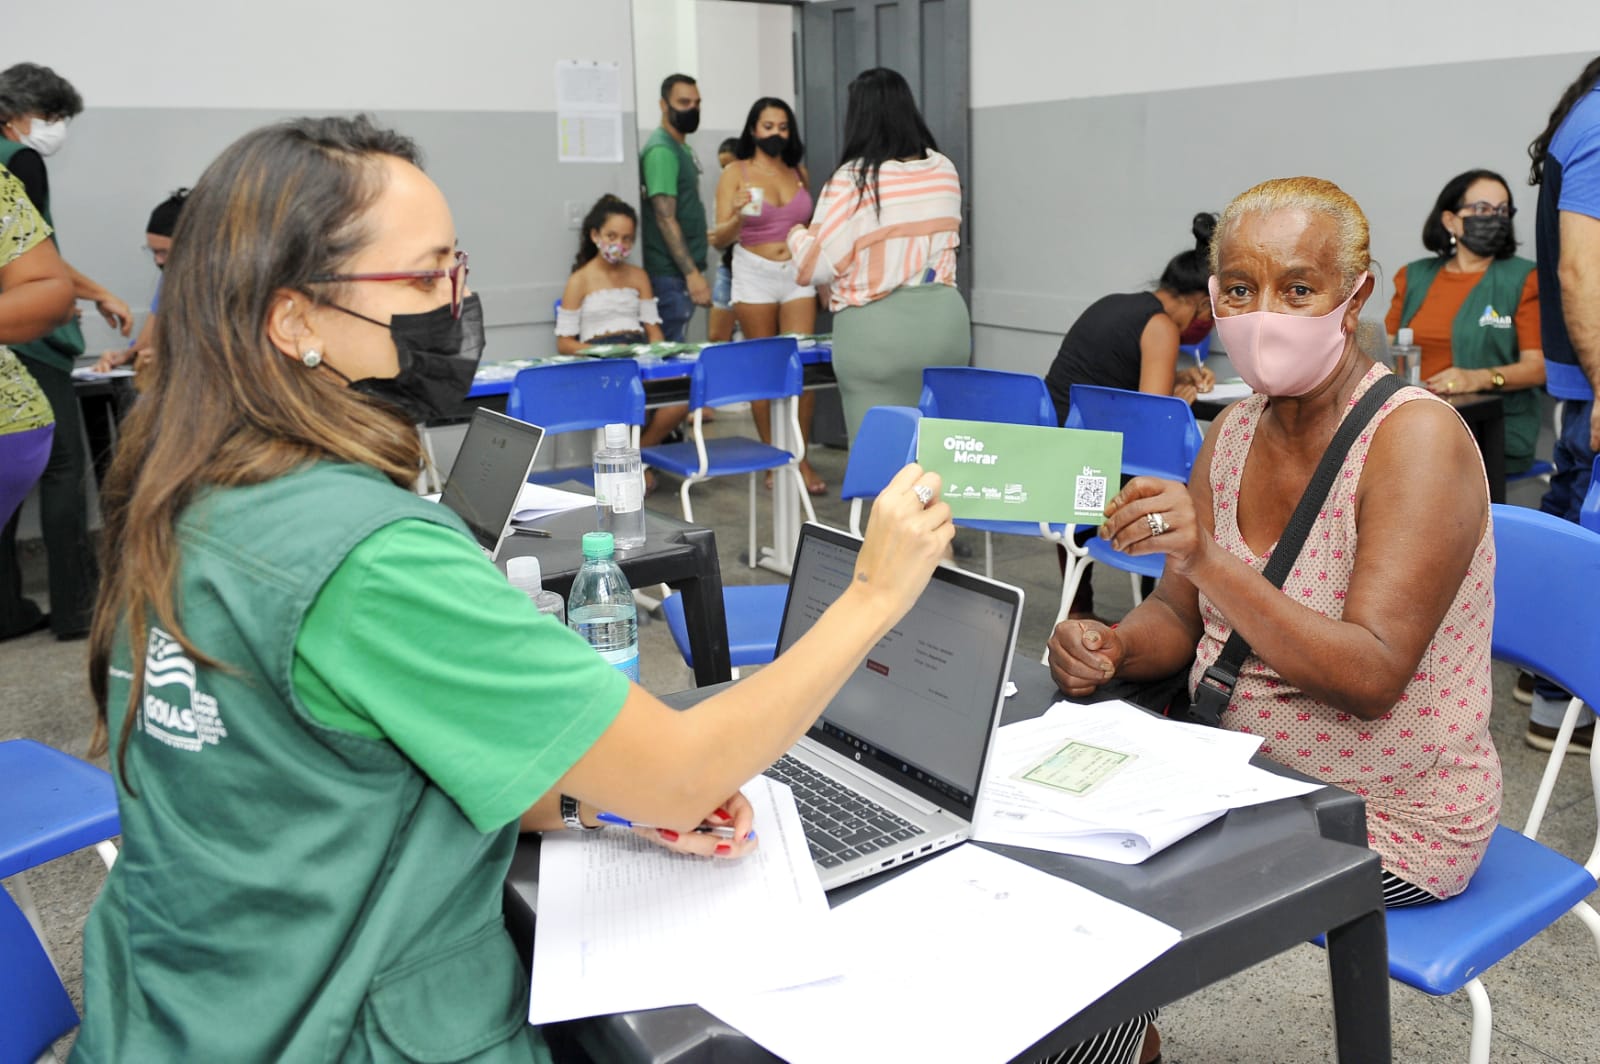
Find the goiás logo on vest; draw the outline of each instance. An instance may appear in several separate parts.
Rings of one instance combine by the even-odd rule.
[[[144,690],[139,716],[139,727],[153,738],[176,749],[197,752],[205,745],[214,745],[228,736],[214,697],[197,689],[197,670],[180,644],[169,634],[152,625],[147,646]]]
[[[1487,304],[1477,323],[1481,327],[1501,329],[1512,329],[1514,324],[1513,319],[1510,315],[1498,314],[1492,304]]]

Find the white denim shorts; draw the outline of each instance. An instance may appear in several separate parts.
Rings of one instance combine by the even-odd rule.
[[[797,300],[815,298],[815,287],[801,286],[796,283],[797,266],[794,260],[774,261],[761,257],[741,246],[736,246],[733,256],[732,302],[752,304],[782,304]]]

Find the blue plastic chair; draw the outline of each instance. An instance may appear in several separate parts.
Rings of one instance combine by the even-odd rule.
[[[48,954],[26,916],[6,892],[0,889],[0,1060],[29,1062],[43,1057],[57,1039],[77,1026],[79,1020],[70,998]]]
[[[1585,867],[1533,840],[1583,702],[1600,703],[1600,601],[1593,592],[1600,583],[1600,537],[1571,523],[1527,508],[1493,505],[1496,566],[1492,655],[1550,678],[1574,693],[1523,833],[1498,826],[1479,869],[1464,892],[1448,900],[1387,912],[1390,976],[1431,995],[1444,996],[1464,988],[1473,1006],[1471,1064],[1488,1064],[1492,1012],[1479,976],[1570,911],[1581,918],[1600,946],[1600,917],[1582,900],[1600,885],[1600,834]],[[1600,813],[1600,765],[1591,758],[1590,772]]]
[[[1198,343],[1183,345],[1179,345],[1180,359],[1180,368],[1188,368],[1182,365],[1182,356],[1186,355],[1194,359],[1198,365],[1203,365],[1209,354],[1214,331],[1208,332]]]
[[[784,400],[790,440],[801,441],[796,400],[803,388],[803,373],[796,340],[791,337],[773,337],[711,346],[702,350],[690,374],[691,440],[648,448],[642,454],[644,464],[684,478],[679,494],[685,521],[694,521],[690,492],[693,485],[716,477],[747,474],[749,498],[748,529],[750,567],[755,567],[759,558],[756,537],[756,472],[771,470],[792,482],[808,520],[816,521],[815,512],[797,465],[804,451],[792,452],[745,436],[706,438],[701,419],[706,408],[756,400]]]
[[[11,879],[17,902],[42,944],[44,935],[24,872],[89,846],[95,846],[108,869],[116,861],[116,849],[108,840],[121,833],[115,787],[109,774],[95,766],[31,739],[0,741],[0,880]]]
[[[918,408],[924,417],[943,418],[1050,427],[1057,427],[1055,408],[1043,379],[1031,374],[970,367],[928,367],[923,370],[923,387]],[[956,520],[957,525],[983,531],[985,535],[985,576],[993,577],[992,535],[996,533],[1056,539],[1048,527],[1036,522],[981,520]]]
[[[851,532],[861,536],[860,517],[862,499],[877,496],[898,471],[915,457],[917,425],[921,417],[915,408],[884,406],[868,409],[851,448],[840,496],[852,501]],[[731,663],[737,676],[738,666],[766,664],[774,658],[788,588],[785,584],[727,586],[723,592]],[[681,596],[675,593],[663,600],[663,611],[675,643],[685,663],[693,667]]]
[[[524,369],[515,376],[507,399],[507,415],[542,427],[548,435],[602,428],[609,423],[633,425],[632,439],[637,446],[639,431],[645,420],[645,395],[637,363],[630,359],[600,359]],[[550,484],[574,479],[593,486],[593,464],[540,470],[529,475],[529,482]]]
[[[1179,398],[1089,385],[1072,385],[1066,427],[1118,432],[1123,435],[1122,472],[1128,476],[1152,476],[1186,483],[1203,438],[1189,405]],[[1111,548],[1107,542],[1095,536],[1080,548],[1073,539],[1069,528],[1061,540],[1076,560],[1065,577],[1056,623],[1066,618],[1077,589],[1087,571],[1087,563],[1097,561],[1131,574],[1134,604],[1142,600],[1141,577],[1160,578],[1165,563],[1161,555],[1131,556]]]
[[[1590,485],[1580,509],[1579,524],[1589,530],[1600,533],[1600,483],[1595,474],[1600,473],[1600,455],[1597,455],[1592,469]]]
[[[851,501],[850,530],[856,536],[862,536],[861,516],[864,501],[876,497],[902,467],[915,460],[917,452],[917,436],[921,413],[915,408],[899,406],[878,406],[867,410],[850,451],[840,493],[841,500]]]

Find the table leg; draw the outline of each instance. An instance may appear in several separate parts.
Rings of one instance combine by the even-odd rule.
[[[697,687],[728,681],[732,678],[723,592],[714,533],[710,529],[694,528],[679,533],[683,541],[694,548],[697,558],[694,577],[670,583],[683,593],[684,616]]]
[[[1388,1064],[1391,1060],[1391,1026],[1385,914],[1381,907],[1327,933],[1327,951],[1333,1002],[1338,1059],[1344,1064]]]

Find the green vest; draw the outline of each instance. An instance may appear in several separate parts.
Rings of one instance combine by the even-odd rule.
[[[1453,322],[1451,336],[1452,362],[1459,367],[1469,369],[1504,367],[1519,362],[1520,352],[1514,318],[1528,275],[1535,269],[1535,262],[1515,257],[1492,261],[1482,278],[1471,290]],[[1539,432],[1540,388],[1502,392],[1506,441],[1506,471],[1513,474],[1526,471],[1532,465]],[[1400,314],[1400,327],[1406,327],[1422,304],[1445,259],[1435,257],[1414,261],[1406,266],[1406,290]]]
[[[406,517],[467,531],[453,513],[401,490],[369,468],[323,462],[262,484],[205,492],[180,516],[175,604],[190,639],[226,667],[198,666],[155,624],[139,638],[148,662],[140,712],[117,783],[124,846],[85,927],[84,1017],[73,1061],[545,1061],[549,1057],[536,1030],[527,1025],[527,981],[501,915],[502,888],[518,833],[515,823],[486,836],[392,744],[318,724],[291,689],[294,644],[305,614],[323,584],[353,548],[375,530]],[[125,640],[112,663],[109,699],[112,749],[117,749],[131,676]]]
[[[74,317],[40,339],[23,344],[8,344],[13,352],[27,359],[67,372],[71,371],[75,358],[85,351],[85,343],[78,320]],[[0,136],[0,166],[9,166],[10,159],[25,146]],[[46,204],[33,204],[52,230],[56,227]],[[59,234],[56,234],[56,243],[59,248]]]
[[[676,140],[664,129],[658,126],[647,139],[640,151],[643,254],[645,271],[651,276],[681,276],[682,272],[668,250],[643,179],[648,155],[654,152],[667,151],[677,156],[676,217],[690,256],[702,271],[706,267],[708,243],[706,212],[698,190],[701,173],[698,161],[692,149]]]

